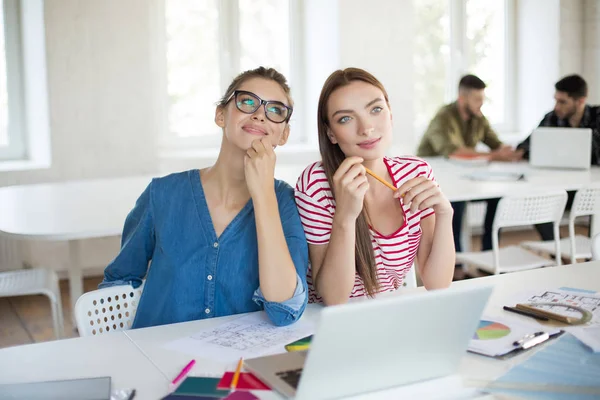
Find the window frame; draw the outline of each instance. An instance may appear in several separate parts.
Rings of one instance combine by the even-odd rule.
[[[23,160],[27,158],[27,136],[25,120],[23,58],[21,19],[21,6],[19,0],[3,0],[6,70],[8,105],[8,117],[9,123],[7,129],[9,145],[0,147],[0,162]]]
[[[505,107],[503,121],[492,125],[497,134],[512,133],[516,130],[516,103],[515,99],[516,93],[515,71],[516,67],[515,59],[516,53],[516,4],[515,0],[504,0],[506,20],[504,29],[505,51],[504,57],[505,63],[504,67],[506,84],[504,88]],[[450,99],[456,98],[458,94],[458,82],[463,75],[470,72],[466,63],[468,59],[466,52],[467,46],[466,25],[467,27],[466,0],[450,0],[450,67],[449,80],[446,84]]]
[[[219,63],[221,92],[224,92],[232,80],[240,72],[241,47],[239,36],[239,0],[220,0],[218,4],[219,24]],[[166,59],[167,42],[166,37],[166,17],[162,6],[161,26],[163,34],[158,47],[164,59],[161,85],[163,96],[162,107],[163,120],[159,145],[160,149],[165,153],[184,151],[201,151],[212,155],[221,146],[222,134],[202,135],[191,137],[179,137],[169,129],[169,106],[167,89],[168,81],[168,69]],[[294,145],[301,145],[306,142],[307,136],[302,128],[304,125],[302,109],[302,98],[300,90],[303,81],[302,66],[302,47],[300,43],[303,11],[301,2],[290,0],[289,6],[290,52],[290,76],[286,76],[293,84],[292,93],[295,101],[293,114],[290,122],[293,132],[290,143]]]
[[[517,113],[516,68],[516,56],[517,52],[516,39],[516,0],[505,0],[505,13],[506,17],[505,24],[505,78],[506,84],[504,88],[505,106],[503,122],[491,124],[493,128],[501,138],[513,135],[517,128],[516,117]],[[449,5],[450,35],[449,39],[450,55],[450,63],[445,86],[445,93],[446,102],[454,101],[458,95],[458,82],[463,75],[470,72],[466,64],[468,59],[466,54],[467,44],[466,28],[467,24],[466,5],[466,0],[447,0]],[[419,140],[427,126],[416,126],[415,134]]]

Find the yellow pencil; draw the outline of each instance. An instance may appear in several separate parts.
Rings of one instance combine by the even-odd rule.
[[[241,370],[243,363],[243,358],[240,358],[240,359],[237,365],[230,387],[230,391],[235,391],[237,386]]]
[[[369,169],[365,167],[366,172],[374,178],[392,190],[396,192],[397,188],[377,175]]]

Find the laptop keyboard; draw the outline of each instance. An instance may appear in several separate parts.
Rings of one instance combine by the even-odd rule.
[[[282,371],[275,374],[291,386],[296,389],[298,385],[302,371],[302,368],[298,369],[290,370],[286,371]]]

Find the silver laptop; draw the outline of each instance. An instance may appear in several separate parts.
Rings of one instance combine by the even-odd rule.
[[[574,169],[589,169],[591,164],[591,153],[592,131],[588,128],[570,128],[542,127],[534,130],[531,136],[530,149],[530,165],[536,167]]]
[[[341,398],[351,395],[375,391],[448,375],[456,371],[478,324],[481,315],[492,290],[489,285],[475,288],[452,288],[414,294],[393,296],[323,308],[308,352],[293,352],[245,360],[244,365],[267,384],[285,396],[303,400],[317,400]]]

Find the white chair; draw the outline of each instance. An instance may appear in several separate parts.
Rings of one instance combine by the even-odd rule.
[[[118,331],[130,329],[134,319],[144,285],[144,283],[136,289],[129,285],[121,285],[100,289],[86,293],[79,297],[75,306],[75,317],[79,334],[82,336],[98,335],[114,331]]]
[[[6,297],[41,294],[47,296],[50,302],[55,337],[59,339],[64,336],[64,323],[61,296],[58,281],[58,277],[54,271],[42,268],[10,271],[0,273],[0,297]]]
[[[525,195],[503,197],[499,203],[493,224],[492,239],[492,251],[457,253],[455,262],[471,266],[493,274],[518,271],[554,265],[553,261],[539,256],[530,252],[519,246],[510,246],[500,249],[498,240],[499,228],[525,226],[539,223],[552,222],[556,238],[555,243],[557,254],[560,254],[560,242],[558,238],[558,231],[560,222],[567,200],[567,194],[565,190]],[[560,266],[560,257],[557,262]]]
[[[561,240],[561,257],[569,257],[572,264],[576,263],[578,258],[588,259],[592,257],[591,242],[590,238],[582,235],[575,235],[575,218],[582,216],[587,216],[600,215],[600,182],[581,189],[576,192],[568,221],[569,237]],[[521,244],[525,248],[541,253],[556,256],[554,241],[528,241]]]
[[[412,288],[416,288],[417,286],[417,281],[416,270],[417,266],[413,262],[413,265],[409,271],[405,276],[403,282],[402,287],[397,290],[399,290]]]
[[[592,260],[596,261],[600,261],[600,233],[596,234],[592,240],[592,246],[591,250],[592,256]]]

